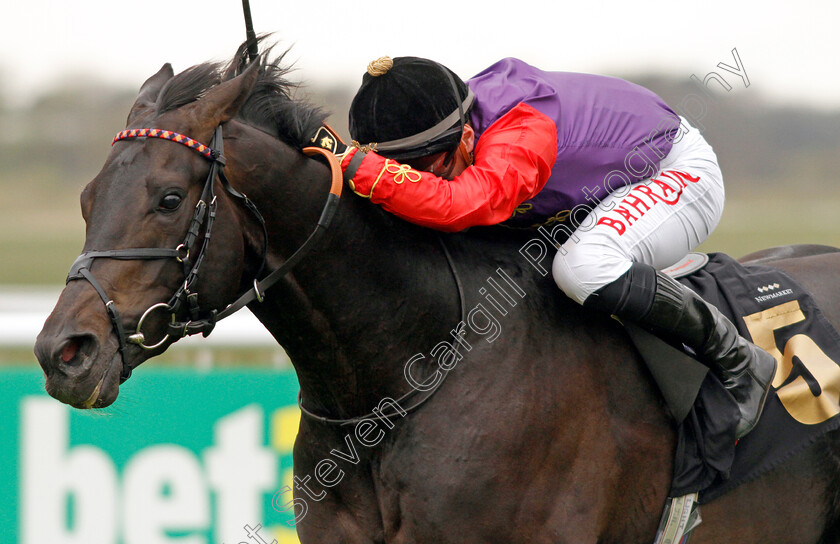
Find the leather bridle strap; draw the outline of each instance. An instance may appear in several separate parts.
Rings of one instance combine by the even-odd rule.
[[[75,260],[68,273],[67,281],[84,278],[84,270],[89,270],[92,263],[96,258],[108,258],[122,260],[146,260],[172,258],[179,258],[180,252],[175,249],[141,248],[136,248],[132,249],[99,251],[91,251],[83,253]]]
[[[81,279],[87,280],[94,288],[103,302],[118,336],[118,350],[122,356],[126,341],[126,336],[120,315],[113,301],[107,294],[102,286],[89,270],[95,258],[109,258],[123,260],[147,260],[156,259],[179,258],[180,252],[175,249],[138,248],[122,250],[96,251],[87,252],[80,255],[72,265],[65,282]]]
[[[118,339],[118,348],[122,361],[121,383],[131,375],[131,367],[126,363],[124,353],[127,343],[132,343],[144,349],[152,350],[188,335],[200,333],[206,336],[212,331],[216,323],[254,301],[263,302],[265,292],[286,274],[313,248],[329,226],[337,209],[343,184],[340,163],[333,153],[318,147],[307,147],[302,150],[307,156],[320,155],[326,159],[331,170],[331,188],[315,229],[298,250],[293,253],[285,263],[260,281],[254,280],[254,287],[220,312],[211,309],[209,317],[199,318],[201,312],[198,301],[198,293],[191,291],[195,283],[208,246],[215,216],[216,204],[213,186],[217,177],[227,193],[240,201],[259,223],[263,232],[264,240],[260,266],[255,275],[259,277],[265,265],[268,243],[265,221],[254,203],[245,195],[232,187],[224,173],[223,137],[220,125],[216,129],[209,147],[178,133],[156,129],[134,129],[121,132],[114,138],[114,142],[136,138],[156,138],[169,140],[189,147],[211,161],[211,167],[184,241],[174,249],[160,248],[133,248],[85,252],[76,259],[68,274],[67,282],[83,278],[92,285],[104,303]],[[122,319],[113,301],[90,271],[91,264],[98,258],[129,260],[175,259],[183,264],[185,279],[167,303],[156,303],[146,310],[139,320],[134,334],[126,335]],[[153,345],[147,345],[142,329],[144,320],[156,310],[162,310],[172,315],[165,338]],[[196,257],[189,254],[203,227],[204,239]],[[178,322],[176,318],[186,303],[190,321]]]
[[[157,138],[169,140],[187,146],[212,161],[211,167],[184,241],[174,249],[164,248],[136,248],[90,251],[81,254],[71,267],[65,282],[83,279],[91,284],[104,304],[118,339],[118,350],[122,360],[121,383],[131,375],[131,367],[126,363],[124,353],[128,341],[145,347],[143,338],[138,342],[135,335],[127,336],[123,322],[115,304],[90,270],[94,260],[98,258],[125,260],[146,260],[174,258],[183,265],[185,280],[167,304],[156,304],[144,313],[144,318],[154,308],[165,306],[174,316],[184,301],[189,304],[191,313],[198,314],[197,297],[188,291],[197,277],[209,239],[215,215],[215,198],[212,193],[215,179],[223,167],[225,160],[221,151],[213,148],[214,144],[222,145],[222,127],[217,127],[210,145],[206,146],[181,134],[157,129],[124,130],[114,138],[113,143],[126,139],[141,138]],[[203,225],[205,233],[205,239],[194,262],[192,262],[190,252]]]
[[[200,333],[206,336],[212,331],[216,323],[254,301],[262,302],[265,292],[285,275],[313,248],[329,226],[337,209],[343,184],[340,163],[332,152],[316,147],[303,148],[305,155],[320,155],[326,159],[331,170],[331,188],[315,229],[297,251],[279,268],[260,281],[254,280],[254,287],[220,312],[211,309],[208,317],[201,318],[197,292],[190,291],[195,283],[208,246],[215,216],[216,204],[213,186],[217,177],[227,193],[240,201],[259,223],[263,232],[264,240],[260,266],[254,276],[259,277],[265,265],[268,243],[265,221],[254,203],[245,195],[232,187],[224,173],[223,136],[219,125],[208,147],[184,135],[158,129],[136,129],[123,131],[114,138],[114,142],[136,138],[156,138],[169,140],[189,147],[211,161],[211,167],[184,241],[174,249],[160,248],[133,248],[85,252],[77,258],[68,274],[67,282],[80,279],[88,281],[95,289],[105,306],[118,339],[118,348],[122,361],[121,383],[131,375],[131,367],[126,363],[124,353],[127,343],[132,343],[144,349],[151,350],[189,335]],[[120,315],[114,302],[89,269],[96,258],[130,260],[175,259],[183,264],[185,279],[167,303],[156,303],[146,310],[138,321],[135,334],[127,335]],[[171,317],[165,337],[153,345],[147,345],[142,329],[146,317],[158,310],[166,311]],[[190,254],[203,226],[204,238],[196,257]],[[177,317],[186,303],[190,320],[178,323]]]
[[[228,306],[218,314],[217,320],[222,319],[234,313],[253,301],[262,302],[265,291],[275,284],[284,276],[310,251],[323,235],[329,226],[335,214],[340,199],[343,183],[341,167],[337,157],[332,153],[319,147],[307,147],[302,150],[308,156],[321,155],[326,159],[330,167],[331,173],[331,187],[324,207],[315,229],[298,249],[277,269],[260,281],[255,280],[254,287]]]
[[[309,156],[320,155],[326,159],[331,171],[331,184],[327,200],[314,230],[299,248],[277,269],[261,280],[254,280],[253,288],[245,292],[235,301],[219,312],[211,311],[209,317],[200,320],[194,316],[187,322],[177,322],[173,319],[168,326],[168,338],[180,339],[185,336],[201,333],[206,337],[213,329],[218,321],[231,315],[252,302],[262,302],[266,291],[275,284],[284,276],[310,251],[323,235],[329,226],[335,214],[340,199],[343,183],[340,164],[336,156],[327,150],[315,146],[303,148],[302,152]],[[218,175],[227,192],[240,198],[244,205],[255,215],[262,226],[266,242],[263,249],[263,265],[267,248],[267,234],[262,217],[253,202],[230,186],[224,173],[221,169]],[[142,347],[143,338],[141,330],[142,318],[136,334],[129,337],[129,341],[136,343]],[[256,275],[258,277],[263,267],[262,265]]]

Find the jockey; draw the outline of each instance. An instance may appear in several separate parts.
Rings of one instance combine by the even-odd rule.
[[[724,208],[723,178],[714,153],[696,128],[678,116],[654,92],[620,79],[595,75],[542,71],[512,57],[501,60],[464,83],[457,75],[434,61],[414,57],[382,58],[370,64],[350,108],[350,129],[354,147],[341,155],[342,167],[353,174],[348,186],[355,192],[409,222],[444,231],[459,231],[473,226],[498,224],[549,228],[554,239],[559,229],[566,232],[552,265],[553,278],[562,291],[578,303],[636,323],[666,341],[691,348],[699,360],[712,369],[740,406],[737,438],[747,434],[758,421],[776,369],[776,359],[740,336],[733,324],[714,307],[660,270],[674,263],[705,240],[717,224]]]

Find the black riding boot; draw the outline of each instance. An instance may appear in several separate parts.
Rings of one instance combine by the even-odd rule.
[[[735,437],[740,438],[750,432],[758,421],[771,386],[777,363],[773,356],[741,337],[733,323],[690,289],[664,274],[647,265],[634,263],[629,271],[619,279],[596,292],[586,300],[585,306],[605,310],[621,318],[631,320],[671,344],[683,344],[694,350],[699,361],[712,369],[739,404],[740,418]]]

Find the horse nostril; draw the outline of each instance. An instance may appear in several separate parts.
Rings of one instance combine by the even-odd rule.
[[[80,348],[80,344],[78,340],[74,339],[70,339],[65,344],[61,351],[60,358],[62,362],[67,363],[74,359]]]
[[[82,364],[92,353],[95,340],[89,335],[79,335],[69,337],[59,346],[53,359],[60,366],[73,367]]]
[[[69,373],[78,376],[87,371],[99,349],[99,342],[96,336],[89,333],[67,334],[54,334],[41,332],[34,346],[34,353],[47,379],[52,379],[57,373],[65,376]]]

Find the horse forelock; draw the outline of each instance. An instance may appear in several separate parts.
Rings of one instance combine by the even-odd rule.
[[[263,49],[256,61],[261,65],[259,76],[249,96],[237,114],[237,119],[271,133],[287,144],[299,148],[305,147],[309,135],[313,134],[324,121],[327,115],[320,107],[293,96],[299,85],[286,78],[293,68],[283,63],[288,50],[271,59],[272,46]],[[212,88],[238,75],[247,67],[247,42],[240,46],[233,58],[227,62],[206,62],[187,69],[171,78],[160,91],[155,106],[156,114],[161,115],[201,99]],[[266,36],[261,36],[258,41],[263,42]]]

